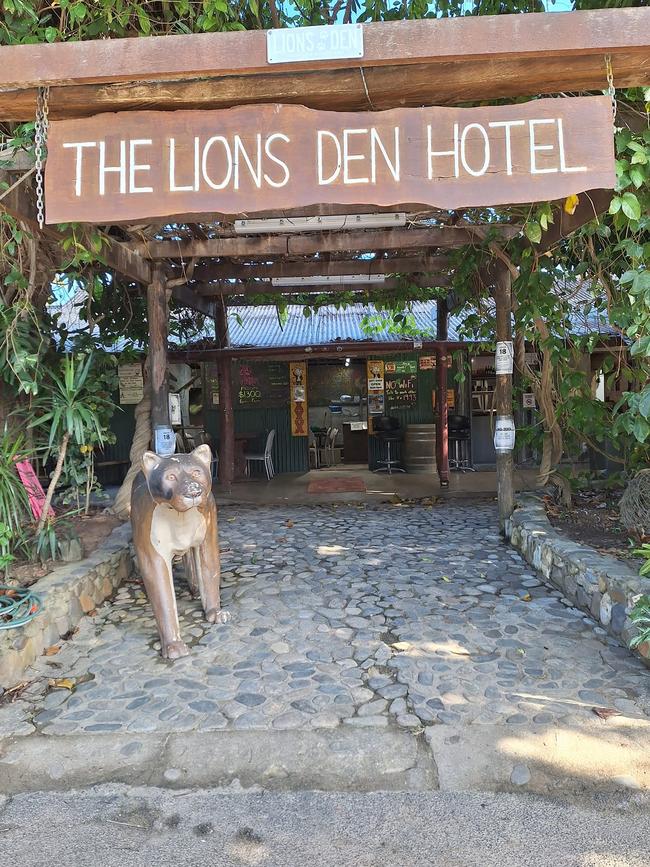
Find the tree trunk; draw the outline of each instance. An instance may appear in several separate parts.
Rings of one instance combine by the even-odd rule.
[[[220,358],[218,364],[219,386],[219,461],[218,468],[220,484],[224,493],[231,493],[235,468],[235,452],[233,399],[232,388],[232,363],[230,358]],[[227,347],[229,343],[227,316],[225,305],[216,304],[215,309],[215,329],[217,341],[221,349]]]
[[[36,530],[36,535],[40,534],[44,527],[48,517],[54,492],[62,471],[68,444],[70,437],[70,433],[66,432],[63,437],[56,465],[48,487],[46,497]]]
[[[446,351],[438,350],[436,354],[436,453],[438,475],[441,487],[448,487],[449,483],[448,413],[447,395],[448,381],[447,355]],[[437,325],[436,338],[440,341],[448,341],[448,307],[446,299],[438,299],[437,304]]]
[[[504,451],[497,450],[496,461],[498,509],[499,515],[499,530],[504,533],[507,522],[510,518],[514,509],[514,466],[512,450]],[[501,263],[496,275],[495,295],[496,313],[496,338],[498,342],[512,343],[512,278],[510,270]],[[497,418],[512,418],[512,373],[496,375],[495,397]]]

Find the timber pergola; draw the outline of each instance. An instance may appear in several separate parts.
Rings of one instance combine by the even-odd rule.
[[[648,55],[648,9],[627,8],[565,13],[542,13],[401,21],[363,24],[364,50],[363,58],[267,64],[265,31],[234,32],[1,47],[0,119],[25,121],[34,118],[37,86],[51,86],[51,118],[75,117],[107,111],[148,108],[152,109],[213,108],[255,103],[297,104],[337,111],[380,110],[397,106],[454,105],[463,102],[606,89],[604,57],[610,55],[617,87],[649,86],[650,66]]]
[[[414,106],[451,106],[529,96],[606,90],[609,57],[616,87],[650,86],[650,8],[622,9],[389,22],[363,25],[363,58],[268,64],[264,31],[218,33],[1,47],[0,122],[34,120],[38,88],[49,88],[49,119],[87,118],[103,112],[205,110],[264,104],[298,105],[335,112],[370,112]],[[422,343],[438,357],[438,463],[441,482],[448,480],[446,354],[458,345],[447,341],[447,313],[455,299],[444,295],[451,282],[451,251],[486,239],[502,248],[520,234],[528,206],[499,207],[500,223],[487,208],[448,209],[403,203],[399,207],[319,204],[268,212],[262,207],[246,213],[219,211],[217,195],[210,213],[168,213],[165,219],[113,221],[101,225],[104,265],[147,294],[149,315],[152,427],[170,424],[166,376],[168,299],[215,319],[216,345],[186,352],[184,358],[208,358],[218,363],[220,382],[220,478],[227,489],[233,481],[234,459],[231,358],[251,356],[254,350],[234,350],[228,345],[227,304],[261,296],[267,300],[352,295],[355,300],[371,301],[376,294],[403,291],[404,281],[416,294],[440,299],[436,340]],[[325,232],[243,233],[234,229],[237,219],[391,212],[404,211],[407,223],[399,228],[342,228]],[[23,153],[6,154],[0,177],[13,188],[0,199],[0,208],[17,218],[42,240],[52,258],[63,235],[54,227],[38,228],[32,168]],[[572,231],[607,210],[612,192],[597,188],[582,194],[573,215],[559,206],[537,249],[547,251]],[[500,262],[486,278],[496,298],[497,341],[511,340],[511,273]],[[512,453],[497,455],[499,513],[502,528],[513,508]],[[314,287],[277,285],[277,278],[346,277],[352,274],[368,281]],[[512,415],[512,375],[497,375],[497,414]],[[345,343],[308,348],[311,357],[335,357],[346,349]],[[381,351],[381,343],[353,346],[360,356]],[[391,351],[413,348],[413,341],[390,344]],[[380,286],[372,285],[377,274],[387,278]],[[294,350],[274,354],[290,358]]]

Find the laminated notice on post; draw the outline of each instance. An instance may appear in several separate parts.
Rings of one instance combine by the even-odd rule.
[[[496,419],[494,435],[494,445],[497,453],[508,452],[514,450],[515,440],[515,426],[513,418],[509,416],[498,416]]]
[[[513,365],[514,351],[512,341],[497,341],[495,357],[495,371],[497,375],[509,374],[513,374]]]
[[[154,445],[156,454],[164,457],[174,454],[176,442],[174,431],[171,427],[161,426],[163,427],[156,427],[154,431]]]

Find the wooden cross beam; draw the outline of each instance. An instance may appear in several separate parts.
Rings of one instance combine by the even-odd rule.
[[[39,227],[33,190],[26,177],[24,182],[15,187],[8,194],[0,195],[0,212],[8,214],[24,224],[31,232],[56,242],[62,241],[65,235],[52,226]],[[101,233],[103,245],[98,258],[105,263],[107,268],[128,279],[147,286],[152,281],[152,269],[150,263],[126,246],[112,239],[106,233]],[[12,185],[17,179],[14,174],[0,170],[0,182],[4,181]]]
[[[316,258],[310,260],[294,261],[260,262],[247,264],[224,262],[199,264],[193,269],[193,279],[203,282],[224,279],[233,279],[244,280],[256,278],[326,276],[341,276],[361,274],[370,275],[405,273],[436,273],[449,266],[449,261],[445,256],[425,255],[402,257],[377,257],[370,259],[353,258],[343,259]]]
[[[207,299],[199,295],[191,288],[187,286],[176,286],[171,289],[172,298],[182,306],[203,314],[204,316],[214,317],[215,313],[215,304]]]
[[[402,280],[395,278],[375,283],[328,284],[317,286],[310,285],[285,287],[274,284],[269,280],[226,281],[189,284],[189,288],[200,296],[207,297],[238,295],[273,294],[277,295],[292,294],[306,292],[322,294],[329,293],[345,293],[355,291],[367,291],[398,290],[409,286],[424,289],[450,286],[450,277],[445,274],[433,274],[429,276],[414,274]]]
[[[449,104],[534,94],[602,90],[606,85],[605,56],[610,54],[617,87],[649,85],[650,8],[634,7],[563,13],[485,16],[363,24],[364,52],[362,58],[268,64],[266,53],[266,36],[264,30],[10,46],[2,46],[2,88],[0,92],[0,119],[29,121],[34,115],[37,86],[51,85],[50,113],[53,118],[135,108],[167,109],[221,107],[249,103],[296,103],[333,110],[385,109],[400,105]]]
[[[174,241],[153,241],[148,244],[147,257],[152,260],[235,257],[296,256],[330,252],[358,251],[363,252],[397,250],[425,250],[431,248],[453,248],[472,243],[476,237],[467,227],[438,227],[309,233],[310,234],[249,236],[180,242]],[[510,239],[520,232],[519,226],[495,226],[495,237],[503,241]]]
[[[186,362],[201,361],[218,361],[223,358],[236,359],[304,359],[306,355],[310,358],[321,358],[370,357],[388,353],[414,352],[417,341],[405,339],[398,339],[389,341],[374,340],[356,341],[336,341],[328,344],[288,347],[239,347],[188,349],[169,350],[168,357],[170,361]],[[417,342],[418,350],[426,353],[440,351],[447,352],[466,348],[469,344],[458,341],[441,341],[424,339]]]

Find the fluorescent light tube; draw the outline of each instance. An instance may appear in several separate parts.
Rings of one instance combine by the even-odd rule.
[[[234,224],[235,234],[286,233],[364,228],[399,227],[406,225],[406,213],[371,213],[369,214],[334,215],[303,217],[305,216],[262,219],[242,220],[236,220]]]
[[[289,287],[339,285],[356,284],[380,284],[386,282],[386,275],[371,275],[355,274],[353,275],[321,276],[277,277],[271,277],[271,282],[273,286]]]

